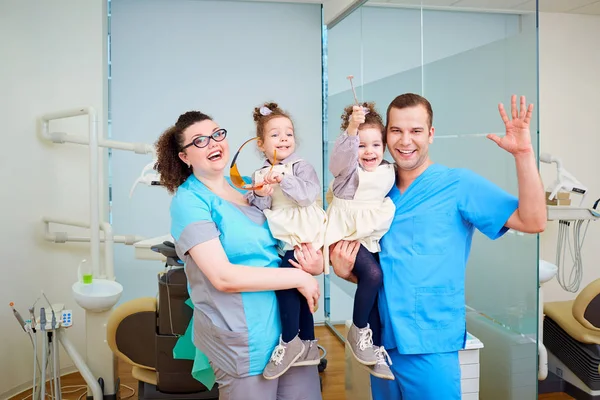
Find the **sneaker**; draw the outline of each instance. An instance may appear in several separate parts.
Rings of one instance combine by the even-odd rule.
[[[292,365],[299,358],[304,354],[305,346],[298,336],[297,336],[288,343],[284,343],[280,337],[279,343],[275,348],[272,353],[270,360],[265,368],[263,372],[263,377],[266,379],[275,379],[284,374]]]
[[[302,340],[303,344],[305,345],[305,349],[303,353],[299,359],[292,365],[292,367],[297,366],[317,365],[320,364],[320,352],[317,344],[317,340]]]
[[[377,358],[377,362],[374,366],[370,367],[370,372],[373,376],[384,379],[391,380],[396,380],[389,366],[392,364],[391,359],[383,346],[380,347],[375,347],[375,353]]]
[[[364,328],[360,329],[353,324],[349,330],[346,344],[350,346],[351,351],[356,359],[363,365],[375,365],[377,362],[377,358],[375,354],[372,339],[372,332],[368,325]]]

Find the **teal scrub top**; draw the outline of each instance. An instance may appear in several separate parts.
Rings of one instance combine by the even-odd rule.
[[[504,225],[518,207],[518,199],[484,178],[467,169],[454,169],[433,163],[401,194],[395,185],[389,194],[396,207],[394,219],[390,229],[381,239],[380,261],[383,273],[383,287],[380,292],[379,305],[382,322],[382,344],[388,349],[396,348],[400,354],[424,354],[457,351],[464,348],[466,337],[465,292],[465,272],[474,230],[478,230],[491,239],[498,239],[508,230]]]
[[[270,233],[266,219],[259,209],[249,206],[238,206],[217,196],[192,174],[178,189],[171,203],[171,231],[179,257],[184,261],[190,296],[194,306],[193,331],[194,343],[216,367],[235,377],[243,377],[261,374],[269,359],[273,348],[277,345],[281,331],[277,299],[274,291],[231,293],[218,291],[195,263],[188,251],[196,245],[218,237],[231,264],[260,267],[279,268],[280,258],[277,252],[277,242]]]

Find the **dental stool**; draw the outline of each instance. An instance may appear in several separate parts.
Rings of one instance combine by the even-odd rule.
[[[179,337],[184,334],[192,317],[193,311],[185,302],[189,298],[186,275],[171,243],[166,243],[153,246],[152,250],[159,252],[167,258],[167,265],[178,267],[159,274],[158,279],[159,290],[158,299],[153,297],[138,298],[122,304],[114,310],[107,324],[107,342],[114,354],[132,367],[132,376],[138,380],[138,398],[145,400],[170,399],[194,399],[199,400],[218,399],[218,389],[216,383],[210,392],[202,383],[192,377],[193,360],[173,359],[173,349]]]
[[[549,371],[582,390],[593,396],[585,398],[600,398],[600,278],[585,287],[574,300],[544,303],[544,311],[545,315],[543,336],[545,345],[549,352]]]

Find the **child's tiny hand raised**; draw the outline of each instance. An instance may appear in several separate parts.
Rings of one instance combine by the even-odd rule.
[[[266,197],[271,196],[273,192],[273,187],[268,184],[264,184],[260,189],[256,189],[254,190],[254,194],[260,197]]]
[[[273,171],[270,171],[264,178],[264,182],[268,184],[272,184],[279,183],[283,180],[283,175],[277,172]]]
[[[356,135],[358,131],[358,127],[365,122],[365,112],[364,107],[353,106],[353,111],[350,117],[349,124],[347,130],[348,134],[352,135]]]

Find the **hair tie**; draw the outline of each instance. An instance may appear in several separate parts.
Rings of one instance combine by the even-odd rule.
[[[266,116],[272,114],[272,110],[270,109],[266,106],[262,106],[259,110],[260,114],[264,116]]]

